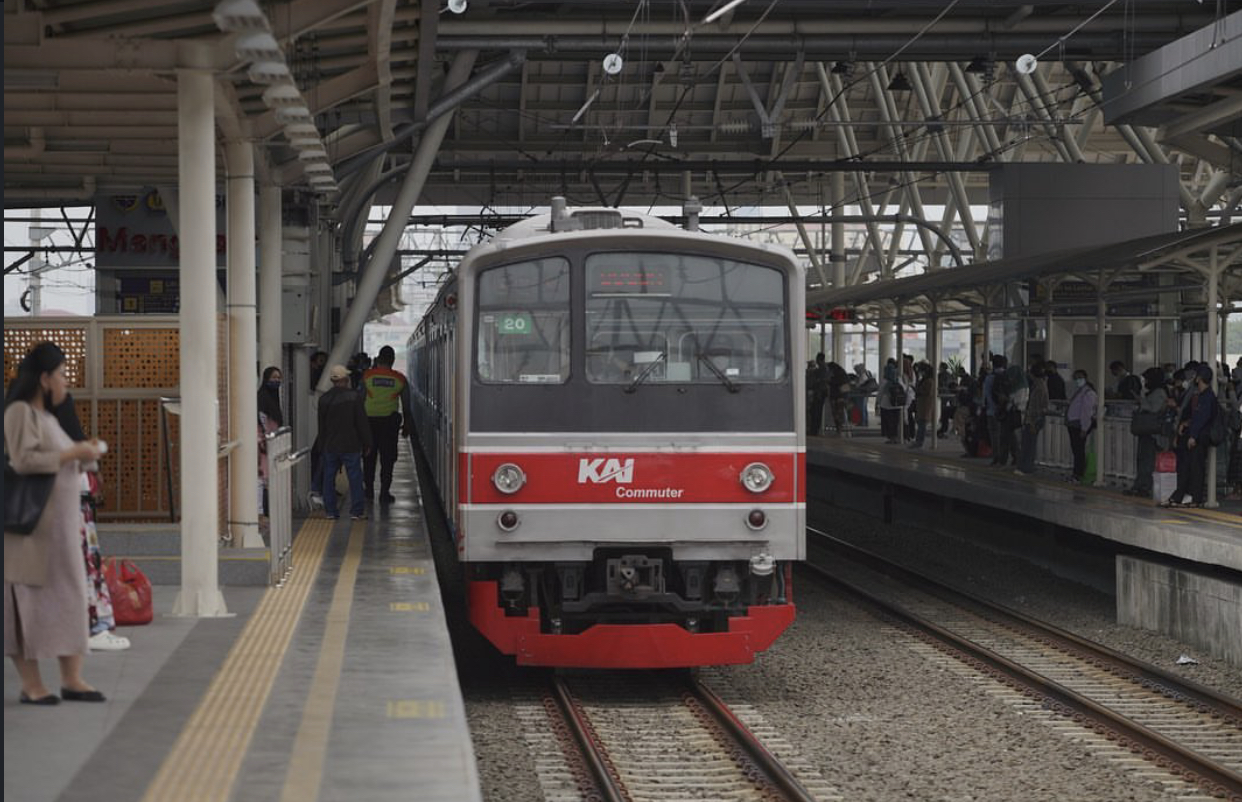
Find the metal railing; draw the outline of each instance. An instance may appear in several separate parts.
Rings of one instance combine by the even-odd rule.
[[[265,436],[268,465],[268,488],[270,583],[276,586],[281,586],[292,568],[291,557],[293,525],[292,496],[292,467],[310,452],[309,448],[292,451],[292,431],[290,427],[282,427]]]
[[[1137,438],[1129,432],[1136,403],[1108,401],[1105,406],[1104,431],[1104,454],[1097,454],[1097,466],[1102,466],[1104,483],[1117,486],[1133,484],[1136,469]],[[1071,470],[1073,461],[1065,415],[1069,402],[1053,401],[1039,438],[1037,465],[1062,470]],[[1087,444],[1087,451],[1095,450],[1096,442],[1094,433]]]

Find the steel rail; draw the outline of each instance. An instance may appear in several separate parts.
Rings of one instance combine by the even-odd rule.
[[[571,693],[563,679],[554,675],[550,679],[551,693],[584,761],[593,776],[601,799],[605,802],[629,802],[629,798],[619,781],[607,767],[607,761],[602,747],[592,734],[592,728],[574,701]]]
[[[792,802],[816,802],[816,800],[780,760],[768,750],[713,691],[695,677],[689,680],[689,691],[697,702],[713,716],[715,720],[729,736],[767,776],[771,783]]]
[[[909,584],[915,585],[944,601],[964,607],[974,607],[972,611],[996,622],[1036,631],[1042,640],[1067,652],[1130,676],[1138,683],[1193,703],[1201,710],[1231,721],[1242,728],[1242,703],[1215,690],[1191,681],[1055,626],[971,593],[951,587],[853,544],[841,540],[809,526],[808,531],[835,550],[847,553],[851,558]]]
[[[977,667],[999,679],[1032,695],[1049,699],[1060,709],[1081,719],[1094,729],[1115,734],[1124,743],[1156,758],[1162,765],[1187,774],[1212,793],[1230,798],[1242,798],[1242,776],[1188,749],[1158,733],[1102,705],[995,652],[900,607],[886,601],[810,562],[804,562],[802,566],[827,584],[840,588],[858,600],[934,642],[943,644],[964,655]]]

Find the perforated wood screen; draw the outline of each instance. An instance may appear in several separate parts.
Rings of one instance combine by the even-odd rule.
[[[174,318],[99,318],[57,320],[54,324],[16,319],[4,321],[4,368],[6,385],[16,373],[17,365],[33,345],[46,339],[57,343],[67,354],[66,371],[72,384],[77,413],[87,434],[108,440],[110,451],[99,467],[104,493],[98,512],[104,520],[166,520],[180,498],[180,417],[170,414],[162,424],[160,397],[179,395],[179,331]],[[227,321],[222,315],[218,324],[218,392],[221,432],[227,432]],[[221,527],[227,519],[228,487],[227,462],[220,460],[219,501]]]
[[[57,344],[66,354],[65,369],[71,388],[82,388],[86,386],[87,344],[87,331],[80,327],[33,327],[11,328],[6,320],[4,328],[4,382],[6,387],[15,376],[20,362],[35,345],[43,341],[51,341]]]

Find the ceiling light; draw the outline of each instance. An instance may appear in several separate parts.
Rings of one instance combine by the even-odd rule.
[[[285,136],[291,139],[298,137],[313,137],[318,138],[320,134],[317,128],[314,124],[307,122],[293,122],[285,125],[284,130]]]
[[[855,66],[852,61],[836,61],[830,71],[834,74],[844,76],[847,78],[853,73]]]
[[[262,99],[265,105],[271,109],[282,107],[291,107],[298,106],[305,107],[305,101],[295,85],[288,83],[270,85],[262,94]]]
[[[980,74],[986,71],[987,60],[981,56],[975,56],[969,63],[965,69],[965,72],[969,73]]]
[[[303,161],[327,161],[328,155],[322,144],[317,143],[317,146],[313,146],[309,148],[300,150],[298,154],[298,158]]]
[[[310,161],[303,165],[303,170],[308,174],[320,174],[331,177],[333,173],[331,166],[323,161]]]
[[[248,76],[252,82],[265,85],[290,82],[292,78],[288,67],[284,61],[263,60],[252,63],[248,71]]]
[[[294,105],[280,106],[274,109],[274,113],[277,121],[283,125],[294,122],[311,122],[311,117],[309,109],[304,105]]]
[[[467,10],[468,4],[467,0],[448,0],[448,5],[447,3],[448,10],[455,14],[462,14]]]
[[[252,30],[241,33],[235,41],[235,54],[241,61],[284,61],[284,55],[276,39],[268,32],[261,30]]]
[[[724,6],[708,14],[703,20],[703,24],[710,24],[739,5],[746,0],[729,0]]]
[[[270,30],[269,22],[258,4],[255,0],[222,0],[215,7],[212,16],[217,26],[221,31],[230,32],[253,30]]]
[[[902,71],[899,70],[893,77],[888,85],[887,89],[894,92],[901,91],[910,91],[912,88],[911,84]]]
[[[1034,72],[1038,65],[1038,60],[1036,56],[1028,53],[1020,56],[1016,62],[1016,68],[1019,73],[1028,75]]]
[[[317,146],[322,146],[322,140],[316,136],[312,137],[308,136],[289,136],[286,131],[286,137],[290,145],[295,148],[301,150],[313,148]]]

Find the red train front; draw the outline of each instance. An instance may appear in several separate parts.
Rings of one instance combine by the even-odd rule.
[[[519,223],[469,252],[411,340],[410,376],[415,388],[416,428],[452,526],[467,579],[470,621],[498,648],[525,665],[656,668],[749,662],[792,622],[791,564],[804,556],[805,494],[803,272],[788,250],[678,229],[655,218],[599,208],[571,213],[555,202],[552,213]]]

